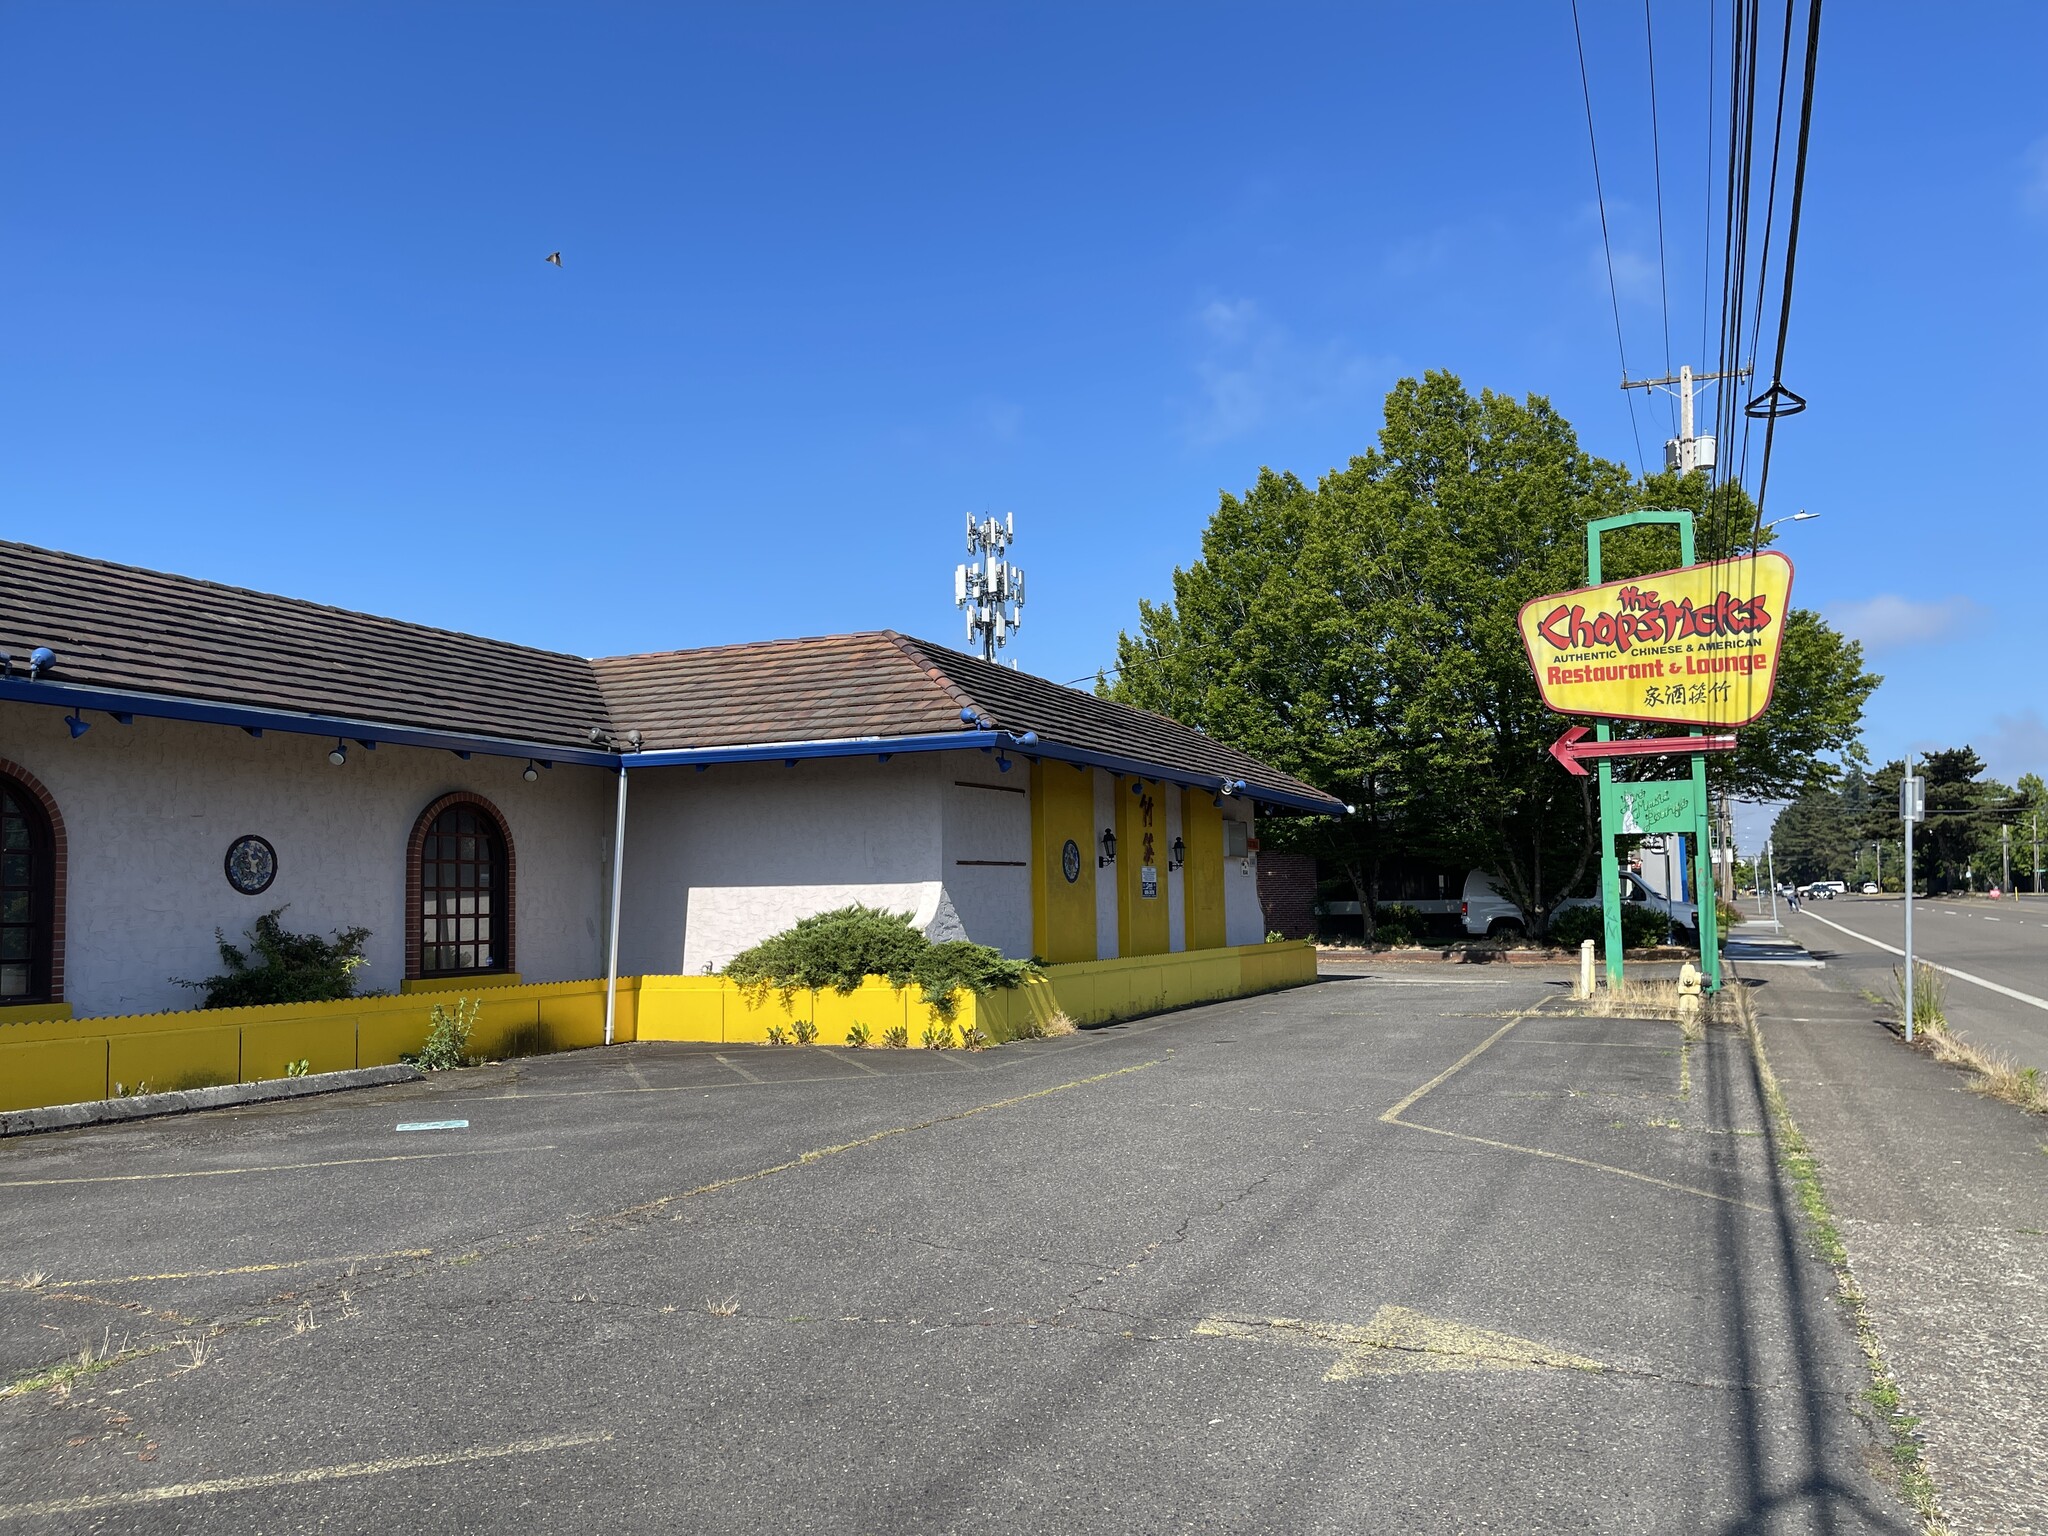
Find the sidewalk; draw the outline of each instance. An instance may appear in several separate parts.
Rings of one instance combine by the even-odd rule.
[[[1912,1412],[1922,1416],[1927,1465],[1953,1532],[2048,1531],[2048,1188],[2047,1127],[2037,1117],[1969,1092],[1964,1075],[1908,1050],[1877,1021],[1877,1009],[1854,992],[1832,988],[1818,969],[1747,966],[1763,1042],[1794,1118],[1810,1145],[1880,1346]]]

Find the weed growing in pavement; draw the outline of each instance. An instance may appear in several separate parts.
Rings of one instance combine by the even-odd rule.
[[[1914,967],[1914,987],[1913,1010],[1915,1031],[1946,1025],[1946,988],[1944,976],[1925,961],[1916,961]],[[1903,967],[1894,967],[1882,998],[1876,1000],[1890,1009],[1895,1020],[1903,1025],[1905,1014]]]
[[[886,1048],[904,1049],[908,1047],[908,1031],[906,1025],[894,1025],[885,1030],[882,1042]]]
[[[211,1342],[203,1337],[180,1336],[174,1343],[186,1352],[183,1362],[174,1364],[173,1371],[181,1374],[199,1369],[207,1363],[211,1353]]]
[[[736,1315],[739,1310],[739,1301],[737,1295],[729,1295],[721,1299],[706,1298],[704,1303],[707,1311],[710,1315],[721,1317],[730,1317]]]
[[[1011,1038],[1019,1040],[1037,1039],[1074,1034],[1078,1027],[1073,1019],[1063,1010],[1055,1008],[1044,1017],[1033,1015],[1022,1021],[1015,1030]]]
[[[865,1048],[870,1042],[870,1029],[865,1023],[856,1022],[849,1026],[845,1045],[851,1048]]]
[[[1915,1434],[1919,1420],[1902,1409],[1903,1399],[1883,1355],[1861,1291],[1849,1267],[1847,1250],[1826,1200],[1817,1163],[1789,1111],[1766,1054],[1761,1033],[1746,991],[1738,991],[1735,1005],[1749,1040],[1769,1116],[1778,1129],[1779,1159],[1793,1183],[1818,1250],[1835,1273],[1837,1296],[1848,1314],[1872,1381],[1863,1400],[1885,1416],[1882,1427],[1888,1438],[1891,1469],[1899,1490],[1917,1513],[1928,1536],[1947,1536],[1948,1531]]]
[[[146,1080],[140,1081],[131,1089],[118,1080],[113,1085],[113,1097],[117,1099],[141,1096],[148,1092],[148,1086]]]
[[[968,1050],[979,1050],[989,1047],[993,1042],[988,1032],[977,1024],[962,1024],[959,1031],[961,1048]]]
[[[925,1026],[922,1032],[921,1041],[924,1048],[938,1050],[954,1048],[955,1040],[952,1025],[942,1020],[935,1020]]]
[[[424,1070],[431,1072],[470,1066],[469,1043],[480,1009],[480,1000],[458,997],[451,1007],[438,1002],[432,1005],[428,1032],[422,1049],[415,1057],[407,1058]]]
[[[298,1078],[310,1075],[310,1060],[303,1058],[294,1062],[287,1062],[284,1076],[287,1078]]]
[[[516,1025],[506,1031],[499,1045],[497,1053],[500,1059],[513,1059],[553,1053],[558,1047],[552,1026],[543,1020]]]
[[[773,1045],[786,1045],[791,1043],[789,1031],[785,1026],[779,1023],[767,1025],[766,1036],[766,1043]]]
[[[809,1045],[815,1043],[818,1036],[818,1028],[814,1021],[806,1019],[797,1019],[792,1022],[791,1030],[795,1043],[799,1045]]]
[[[41,1288],[47,1282],[47,1273],[42,1271],[31,1271],[22,1273],[14,1283],[19,1290],[33,1290]]]

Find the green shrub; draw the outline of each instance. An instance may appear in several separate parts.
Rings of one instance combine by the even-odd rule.
[[[908,1031],[906,1025],[893,1025],[884,1030],[883,1045],[888,1048],[903,1049],[908,1048]]]
[[[451,1008],[437,1001],[431,1008],[429,1029],[422,1051],[410,1059],[425,1071],[433,1072],[470,1065],[468,1050],[470,1037],[480,1010],[480,1001],[458,997]]]
[[[1548,929],[1549,943],[1574,950],[1587,938],[1593,939],[1597,949],[1604,953],[1605,946],[1603,912],[1599,907],[1573,907],[1554,914]],[[1663,943],[1667,930],[1665,915],[1661,911],[1634,904],[1624,904],[1621,910],[1623,948],[1641,948]]]
[[[855,1022],[848,1028],[846,1043],[849,1048],[863,1048],[868,1045],[871,1034],[869,1027],[865,1023]]]
[[[896,914],[856,904],[808,917],[734,957],[722,972],[757,1000],[771,987],[787,994],[798,989],[830,989],[850,994],[869,976],[882,976],[899,989],[915,985],[942,1019],[950,1021],[956,1010],[955,991],[982,993],[1019,986],[1039,972],[1034,962],[1008,959],[993,948],[958,940],[934,943],[913,926],[910,914]]]
[[[1408,946],[1416,943],[1418,935],[1424,931],[1425,921],[1421,913],[1411,906],[1400,904],[1375,905],[1375,942],[1396,946]]]
[[[339,931],[329,939],[287,932],[280,921],[284,906],[259,916],[247,931],[248,949],[229,944],[219,928],[215,935],[225,971],[202,981],[173,980],[179,985],[203,992],[202,1009],[340,999],[355,995],[355,975],[367,962],[361,951],[370,930],[359,927]]]
[[[814,1021],[805,1019],[795,1019],[792,1024],[792,1032],[795,1043],[799,1045],[811,1045],[817,1040],[818,1030]]]
[[[936,1020],[925,1026],[922,1032],[922,1044],[924,1048],[937,1050],[950,1049],[956,1044],[952,1025],[942,1020]]]

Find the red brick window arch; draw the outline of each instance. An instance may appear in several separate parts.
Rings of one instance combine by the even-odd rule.
[[[514,970],[515,858],[503,817],[487,799],[465,791],[443,796],[426,808],[416,823],[408,845],[406,968],[408,978],[504,973]]]
[[[65,892],[67,853],[65,829],[55,801],[35,777],[13,763],[0,758],[0,1007],[59,1002],[63,996]]]

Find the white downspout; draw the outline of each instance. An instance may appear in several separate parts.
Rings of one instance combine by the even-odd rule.
[[[604,1043],[608,1046],[614,1044],[618,971],[619,937],[624,849],[627,809],[627,768],[622,760],[619,770],[611,877],[609,933],[604,1031]]]

